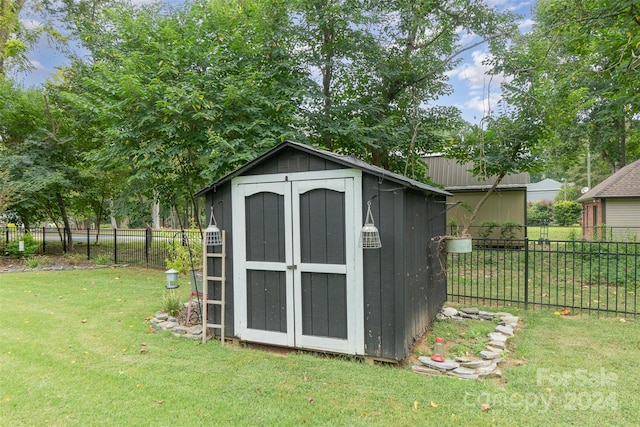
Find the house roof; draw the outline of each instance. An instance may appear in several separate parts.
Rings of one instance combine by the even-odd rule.
[[[466,192],[485,192],[489,190],[493,185],[465,185],[463,186],[449,186],[445,187],[445,190],[453,193]],[[528,185],[524,184],[501,184],[496,187],[496,191],[526,191]]]
[[[548,178],[541,181],[535,183],[531,183],[527,185],[528,190],[534,191],[561,190],[563,185],[561,182]]]
[[[578,202],[586,202],[600,198],[640,197],[640,159],[619,170],[579,198]]]
[[[447,196],[453,195],[447,191],[423,183],[370,164],[351,156],[346,156],[320,149],[304,144],[291,141],[285,141],[258,157],[226,175],[208,186],[198,191],[194,196],[200,196],[220,185],[236,177],[241,175],[250,169],[272,157],[283,150],[290,148],[332,161],[345,167],[358,169],[366,172],[379,178],[391,181],[406,187],[423,191],[430,192]]]

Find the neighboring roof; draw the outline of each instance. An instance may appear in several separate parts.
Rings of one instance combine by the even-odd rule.
[[[580,202],[585,202],[600,198],[640,197],[640,159],[619,170],[576,200]]]
[[[491,185],[496,181],[497,177],[493,176],[483,181],[470,172],[473,166],[473,162],[462,164],[454,159],[447,158],[441,155],[431,155],[423,157],[423,161],[427,164],[427,175],[433,182],[444,185],[445,188],[466,186]],[[511,174],[504,176],[501,184],[530,184],[530,175],[526,172],[515,174]]]
[[[391,181],[410,188],[440,194],[446,196],[452,196],[449,192],[420,182],[367,163],[361,160],[351,156],[346,156],[320,149],[304,144],[291,141],[285,141],[263,154],[197,192],[194,196],[200,196],[212,189],[240,175],[278,153],[284,149],[291,148],[329,160],[349,168],[356,168],[383,179]]]
[[[458,192],[484,192],[489,190],[493,185],[487,184],[485,185],[476,185],[454,186],[449,186],[444,189],[453,193]],[[524,191],[528,188],[526,184],[501,184],[496,187],[496,191],[515,191],[519,190]]]
[[[528,190],[533,191],[561,190],[563,183],[552,179],[548,178],[541,181],[535,183],[531,183],[527,185]]]

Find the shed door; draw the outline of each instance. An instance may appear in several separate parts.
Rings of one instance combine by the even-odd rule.
[[[252,182],[256,177],[237,178],[233,185],[234,233],[234,291],[236,332],[241,339],[278,345],[354,354],[363,352],[362,307],[362,283],[358,276],[358,262],[356,233],[359,229],[355,199],[355,177],[338,177],[330,179],[300,179],[310,174],[289,174],[286,181],[263,183]]]

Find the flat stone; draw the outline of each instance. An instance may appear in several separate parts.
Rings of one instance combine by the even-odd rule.
[[[490,366],[496,362],[493,360],[474,360],[472,361],[466,362],[462,362],[461,365],[463,367],[474,369]]]
[[[475,319],[479,319],[479,316],[476,314],[471,314],[463,312],[459,312],[460,316],[464,318]]]
[[[499,318],[508,317],[512,317],[514,316],[510,313],[504,312],[495,312],[497,313],[493,313],[494,317]]]
[[[155,318],[161,321],[163,321],[168,320],[168,316],[169,317],[167,313],[159,312],[157,312]]]
[[[483,314],[482,312],[478,314],[479,318],[483,320],[493,320],[493,315],[491,313],[487,314]]]
[[[442,313],[438,313],[436,316],[436,319],[440,320],[444,320],[449,318],[448,317]]]
[[[426,376],[441,376],[443,372],[436,369],[434,369],[430,368],[423,365],[413,365],[411,370],[415,373]]]
[[[502,349],[502,350],[506,348],[506,342],[504,341],[490,341],[487,345],[495,348]]]
[[[202,334],[203,329],[202,326],[203,325],[193,325],[187,329],[187,333],[189,334],[196,335]]]
[[[513,328],[509,327],[510,326],[498,325],[495,329],[495,331],[506,335],[513,336],[514,332]]]
[[[476,369],[476,373],[481,376],[485,376],[489,375],[494,372],[497,368],[497,364],[495,363],[490,363],[489,365],[484,367],[480,367]]]
[[[507,336],[501,333],[497,332],[492,332],[488,334],[487,335],[491,342],[492,341],[499,341],[506,342],[508,338]]]
[[[457,378],[464,379],[473,380],[477,380],[479,377],[479,375],[475,373],[471,374],[460,374],[456,373],[453,371],[449,371],[448,370],[447,375],[453,376]]]
[[[503,351],[507,351],[505,349],[501,348],[494,347],[490,345],[487,345],[485,349],[488,351],[489,351],[497,353],[502,353]]]
[[[497,359],[501,357],[501,354],[499,353],[486,350],[484,350],[479,353],[482,358],[488,360]]]
[[[179,323],[166,321],[160,324],[163,330],[171,330],[178,326],[178,324]]]
[[[456,374],[463,375],[471,375],[476,374],[476,370],[471,368],[463,367],[462,366],[450,371]]]
[[[479,309],[477,308],[463,308],[459,310],[460,312],[468,314],[476,314],[476,316],[479,312]]]
[[[167,321],[172,322],[177,322],[177,319],[175,317],[171,316],[169,316],[167,320]]]
[[[460,316],[453,316],[449,319],[459,321],[465,320]]]
[[[186,326],[182,325],[178,325],[173,328],[173,329],[174,332],[178,333],[185,334],[188,332],[188,328]]]
[[[461,363],[461,364],[472,361],[473,359],[469,357],[465,356],[457,356],[454,360],[457,362]]]
[[[444,307],[442,311],[443,314],[448,317],[456,316],[458,314],[458,310],[452,307]]]
[[[434,361],[429,357],[425,356],[420,356],[418,359],[422,364],[428,367],[442,371],[446,371],[455,369],[459,367],[459,363],[452,360],[448,359],[442,362],[438,362]]]

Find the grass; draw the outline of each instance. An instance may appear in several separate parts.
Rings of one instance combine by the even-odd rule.
[[[582,228],[579,226],[571,226],[563,227],[551,226],[547,228],[547,234],[546,238],[550,240],[565,240],[578,239],[582,238]],[[541,232],[541,227],[529,226],[527,228],[527,235],[530,240],[536,240],[540,238]]]
[[[153,333],[145,319],[161,307],[165,281],[164,272],[134,268],[0,274],[0,425],[292,425],[521,425],[634,425],[638,421],[640,386],[640,324],[631,320],[557,316],[547,311],[512,312],[521,316],[526,325],[511,342],[511,351],[502,380],[466,381],[446,377],[430,378],[411,373],[410,366],[367,365],[352,357],[326,357],[296,351],[283,355],[243,346],[222,346],[215,340],[204,345],[165,333]],[[437,321],[433,333],[462,339],[456,344],[479,339],[485,327],[467,324],[456,332],[457,326]],[[189,289],[179,288],[186,301]],[[482,411],[483,403],[492,407]]]

